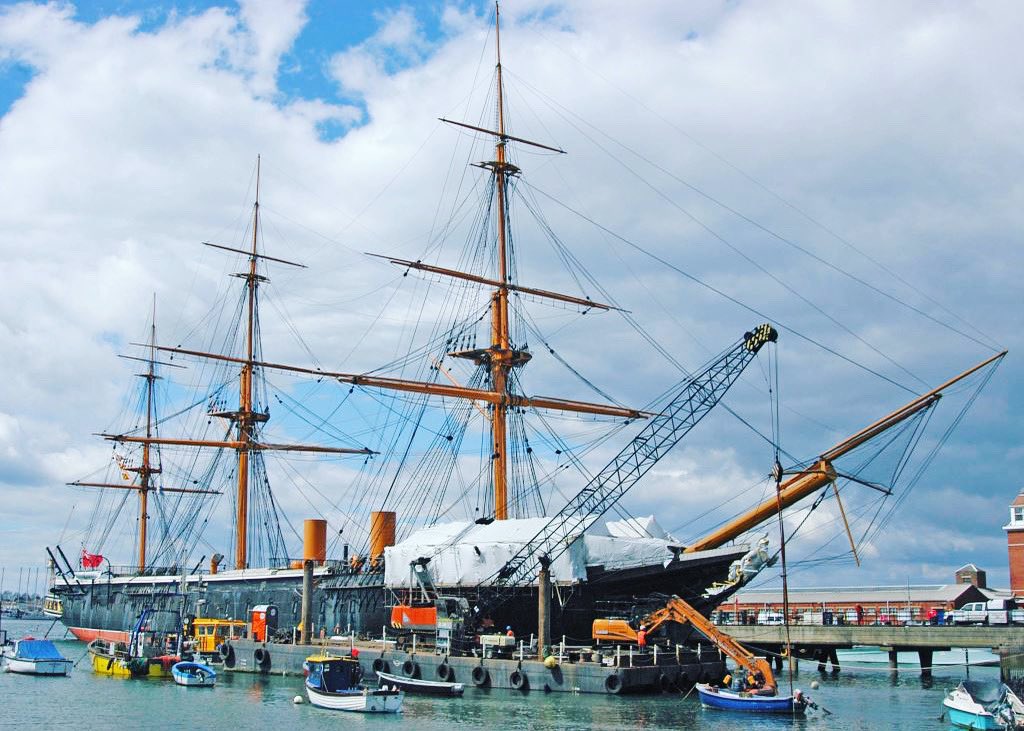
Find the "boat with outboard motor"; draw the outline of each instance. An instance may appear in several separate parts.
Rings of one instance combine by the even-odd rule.
[[[16,641],[3,648],[2,656],[5,671],[14,673],[49,676],[67,676],[72,668],[72,661],[64,657],[50,640],[27,637]]]
[[[943,705],[949,715],[950,723],[956,727],[981,731],[987,731],[999,729],[1024,729],[1024,704],[1007,685],[964,680],[943,699]]]
[[[212,687],[216,684],[217,673],[213,668],[202,663],[191,661],[182,661],[173,665],[171,670],[173,678],[176,684],[188,687]]]
[[[734,690],[727,688],[719,688],[708,684],[700,683],[695,686],[701,702],[705,706],[719,709],[755,713],[802,715],[806,710],[808,702],[799,689],[795,690],[792,695],[781,696],[760,694],[756,691]]]
[[[308,657],[304,664],[306,692],[311,704],[325,709],[372,713],[396,713],[401,711],[404,694],[398,687],[370,688],[361,684],[362,672],[359,662],[356,658],[320,654]]]

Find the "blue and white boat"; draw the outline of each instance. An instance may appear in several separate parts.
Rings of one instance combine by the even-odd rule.
[[[216,682],[217,674],[213,668],[201,663],[189,661],[183,661],[175,664],[172,668],[172,675],[175,682],[179,685],[190,687],[213,687]]]
[[[37,640],[32,637],[14,641],[14,643],[3,648],[4,669],[8,672],[37,675],[60,676],[68,675],[73,663],[62,655],[53,643],[48,640]]]
[[[764,714],[779,714],[802,715],[806,709],[809,700],[797,689],[791,696],[763,695],[748,691],[737,691],[721,688],[699,682],[695,686],[703,706],[719,709]]]
[[[981,731],[1024,728],[1024,705],[1016,695],[1006,686],[987,686],[977,683],[961,682],[957,687],[949,692],[942,703],[949,714],[950,722],[956,727]]]

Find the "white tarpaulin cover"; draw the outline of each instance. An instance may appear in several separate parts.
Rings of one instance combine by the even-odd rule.
[[[436,586],[472,586],[485,582],[507,563],[518,551],[544,527],[549,518],[532,518],[498,521],[485,525],[462,522],[440,524],[418,531],[399,543],[385,549],[385,584],[391,588],[408,587],[410,582],[410,563],[420,557],[430,557],[428,568]],[[627,537],[608,535],[598,527],[591,528],[582,541],[575,535],[569,548],[551,566],[551,580],[566,583],[576,582],[586,578],[586,567],[600,565],[616,569],[661,563],[672,556],[667,546],[676,544],[657,524],[652,517],[636,519],[637,524],[616,528],[619,533],[627,533]],[[663,537],[657,538],[648,537],[652,533]]]

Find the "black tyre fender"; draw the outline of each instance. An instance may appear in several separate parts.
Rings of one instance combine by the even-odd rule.
[[[622,690],[622,679],[618,674],[614,673],[606,677],[604,684],[605,690],[610,694],[619,694]]]
[[[488,685],[490,680],[489,675],[489,671],[483,665],[476,665],[471,672],[471,679],[475,687],[484,687]]]
[[[673,674],[664,672],[659,675],[658,682],[658,687],[663,693],[672,691],[676,684]]]
[[[419,676],[419,668],[418,663],[411,659],[408,659],[402,663],[402,673],[409,678],[415,678]]]
[[[254,652],[254,662],[259,667],[262,672],[266,672],[270,670],[271,666],[271,659],[269,650],[262,647],[256,649]]]
[[[376,658],[372,664],[372,669],[374,673],[383,672],[390,672],[390,665],[388,661],[383,658]]]
[[[236,658],[235,651],[232,645],[228,643],[223,643],[223,649],[221,652],[225,667],[231,669],[235,667],[236,663]]]
[[[454,675],[453,669],[446,661],[436,667],[436,672],[438,679],[444,682],[452,682]]]
[[[512,688],[518,690],[526,690],[530,687],[527,675],[520,669],[518,669],[511,672],[509,676],[509,683]]]

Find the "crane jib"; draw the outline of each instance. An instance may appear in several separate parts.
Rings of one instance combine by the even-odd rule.
[[[685,380],[676,395],[660,413],[648,421],[642,431],[564,507],[494,575],[478,587],[481,591],[482,601],[476,608],[481,615],[504,601],[516,588],[532,581],[537,560],[552,562],[568,549],[570,544],[622,498],[626,492],[696,425],[721,399],[766,342],[777,342],[778,333],[771,325],[763,324],[744,334],[741,342],[724,353],[697,374]]]

